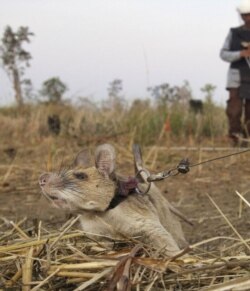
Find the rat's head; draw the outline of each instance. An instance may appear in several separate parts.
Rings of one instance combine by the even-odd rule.
[[[39,184],[44,195],[51,201],[54,206],[75,211],[82,210],[104,211],[108,206],[114,195],[115,187],[114,182],[109,177],[113,172],[115,168],[115,152],[113,147],[108,144],[104,144],[96,148],[95,155],[95,166],[93,166],[92,160],[88,150],[81,151],[76,157],[72,167],[63,169],[58,172],[50,172],[42,174],[39,179]]]

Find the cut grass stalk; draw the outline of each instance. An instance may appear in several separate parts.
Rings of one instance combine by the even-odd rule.
[[[30,283],[32,280],[33,262],[33,247],[29,247],[31,248],[28,250],[26,259],[22,267],[22,281],[23,285],[22,286],[22,291],[29,291],[31,287],[30,288]]]
[[[248,207],[250,207],[250,203],[237,191],[235,191],[236,193],[241,199],[242,200],[245,202]]]

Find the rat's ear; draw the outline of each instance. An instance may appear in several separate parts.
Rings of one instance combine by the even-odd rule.
[[[111,173],[115,170],[115,163],[116,155],[115,150],[113,146],[109,144],[104,144],[97,147],[95,153],[95,161],[96,167],[101,174],[106,178],[108,178]]]
[[[74,166],[80,166],[84,168],[87,168],[92,166],[94,164],[90,162],[92,162],[92,158],[89,150],[87,149],[83,149],[85,150],[80,151],[77,155],[74,161]]]

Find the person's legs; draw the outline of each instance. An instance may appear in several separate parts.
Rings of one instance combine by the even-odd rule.
[[[229,98],[227,102],[226,115],[227,113],[229,128],[229,137],[235,142],[233,143],[237,143],[237,135],[242,134],[242,126],[241,122],[242,110],[243,103],[241,98],[239,96],[239,89],[237,88],[232,88],[230,89],[229,90]]]
[[[245,136],[248,137],[250,136],[250,101],[249,99],[245,99],[245,105],[244,103],[245,107],[244,105],[245,109],[245,113],[244,111],[245,115],[244,121],[245,127]]]

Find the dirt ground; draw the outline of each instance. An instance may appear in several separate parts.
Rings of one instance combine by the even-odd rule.
[[[229,237],[236,238],[240,235],[245,239],[250,239],[250,209],[239,198],[236,194],[237,190],[250,202],[250,169],[249,164],[250,152],[219,160],[196,167],[192,167],[189,173],[169,178],[157,184],[165,194],[169,201],[194,223],[193,227],[183,223],[186,236],[191,244],[207,239],[219,237]],[[0,223],[10,220],[18,221],[27,216],[27,223],[31,223],[35,219],[40,219],[53,227],[58,227],[66,218],[65,214],[51,207],[42,196],[37,182],[40,174],[48,168],[56,168],[61,163],[67,164],[80,149],[79,145],[49,138],[38,143],[29,146],[16,143],[2,144],[0,148]],[[153,172],[170,169],[176,166],[182,158],[189,158],[191,164],[238,151],[237,149],[221,150],[171,150],[166,147],[156,147],[154,148],[143,148],[143,154],[147,167]],[[123,145],[115,144],[118,154],[118,169],[122,174],[133,174],[133,163],[131,150]],[[233,229],[212,203],[208,196],[210,196],[236,229],[238,236]],[[223,247],[226,239],[221,238],[215,240],[211,247],[218,248]]]

